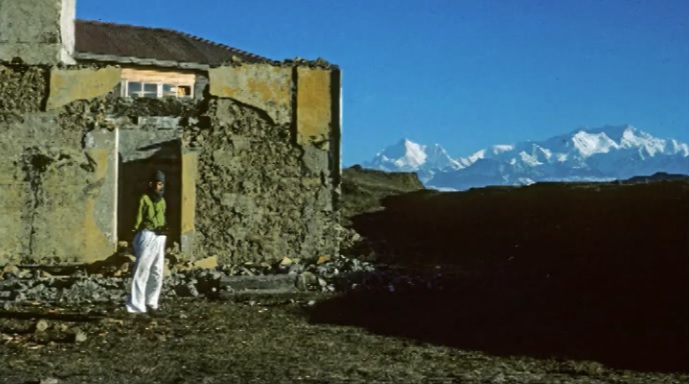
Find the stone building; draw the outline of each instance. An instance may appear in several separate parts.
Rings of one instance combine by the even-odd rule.
[[[270,63],[269,59],[221,44],[212,42],[199,37],[172,30],[83,20],[75,20],[74,29],[75,42],[74,59],[81,63],[96,63],[117,64],[122,68],[120,85],[118,91],[122,97],[181,97],[202,98],[204,89],[208,83],[208,71],[210,67],[233,61],[240,61],[246,63]]]
[[[336,238],[340,176],[340,69],[323,61],[276,61],[176,31],[80,20],[75,20],[75,0],[0,0],[0,152],[0,265],[9,261],[51,263],[84,262],[105,258],[114,251],[119,240],[130,240],[135,196],[140,193],[151,170],[159,167],[168,174],[167,194],[171,232],[169,243],[177,243],[190,258],[218,255],[221,261],[270,260],[286,256],[307,258],[333,254],[339,250]]]

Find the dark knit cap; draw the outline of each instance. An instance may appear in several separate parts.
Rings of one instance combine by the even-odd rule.
[[[165,183],[165,175],[162,171],[158,170],[156,170],[151,176],[151,177],[150,181],[155,182],[161,182]]]

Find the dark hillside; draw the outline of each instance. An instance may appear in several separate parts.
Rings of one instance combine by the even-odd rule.
[[[446,275],[448,289],[443,293],[363,295],[353,294],[323,304],[315,314],[315,320],[364,326],[374,331],[467,349],[477,349],[496,354],[524,355],[592,360],[626,369],[649,370],[689,371],[689,181],[680,179],[637,184],[605,183],[560,184],[546,183],[514,188],[486,188],[454,193],[423,190],[384,198],[384,210],[357,215],[351,218],[354,228],[369,241],[382,261],[408,267],[430,267]]]
[[[383,208],[381,200],[386,197],[424,189],[423,184],[419,180],[415,173],[389,173],[381,171],[369,169],[365,169],[357,165],[342,170],[343,211],[343,216],[345,219],[345,224],[351,224],[347,219],[362,213],[375,211]]]

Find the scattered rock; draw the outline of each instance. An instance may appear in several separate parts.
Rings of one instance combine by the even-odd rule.
[[[197,260],[193,262],[192,267],[192,268],[197,269],[216,269],[218,266],[218,259],[217,255],[213,255],[215,256],[212,256]]]
[[[329,256],[320,256],[317,260],[316,264],[318,264],[319,265],[328,261],[330,261],[331,257]]]
[[[288,274],[295,275],[299,274],[299,273],[303,272],[304,268],[301,264],[294,264],[290,266],[289,265]]]
[[[443,277],[438,273],[434,275],[414,273],[375,264],[363,258],[340,255],[304,259],[284,257],[271,263],[265,262],[247,262],[239,264],[217,266],[218,256],[212,256],[192,262],[184,260],[181,254],[177,255],[175,249],[169,249],[165,259],[169,264],[164,277],[162,297],[213,298],[244,292],[287,292],[293,290],[331,292],[356,290],[360,291],[401,292],[412,289],[442,290]],[[0,281],[0,307],[9,308],[14,304],[34,301],[43,303],[76,304],[108,302],[118,305],[124,303],[131,280],[129,269],[134,260],[133,256],[120,252],[104,260],[82,268],[72,268],[67,276],[61,268],[51,267],[52,274],[42,273],[43,269],[34,269],[38,273],[26,274],[15,265],[8,265],[3,270],[4,279]],[[361,240],[354,232],[351,237]],[[124,248],[124,244],[119,244],[119,248]]]
[[[0,274],[5,279],[13,277],[19,277],[20,271],[20,270],[17,265],[11,264],[9,264],[5,266]]]
[[[130,271],[135,260],[134,256],[125,252],[118,252],[108,257],[107,259],[94,262],[85,266],[86,272],[90,275],[99,275],[111,277],[112,276],[119,277]]]
[[[193,283],[186,283],[188,284],[176,286],[174,291],[177,296],[188,297],[198,297],[199,293],[196,287]]]
[[[46,331],[49,327],[49,325],[47,321],[42,319],[35,324],[35,332],[42,332]]]
[[[291,259],[287,257],[285,257],[280,261],[279,265],[282,266],[290,266],[294,264],[294,261]]]
[[[230,292],[255,291],[291,292],[295,287],[295,278],[291,275],[286,275],[249,276],[228,276],[222,279],[221,283],[221,287]]]
[[[172,274],[168,261],[166,260],[164,264],[163,271],[163,276],[166,277],[170,277]]]
[[[87,340],[87,336],[85,332],[78,330],[74,333],[73,337],[73,341],[76,343],[81,343],[86,341]]]

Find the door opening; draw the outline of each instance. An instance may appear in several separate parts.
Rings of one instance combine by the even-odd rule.
[[[175,242],[180,245],[181,216],[181,140],[172,140],[137,149],[138,153],[145,154],[137,157],[132,156],[128,159],[118,154],[118,225],[118,240],[126,241],[131,245],[139,198],[147,189],[150,175],[156,170],[161,170],[166,174],[165,197],[167,209],[166,218],[169,230],[166,247],[171,247]]]

